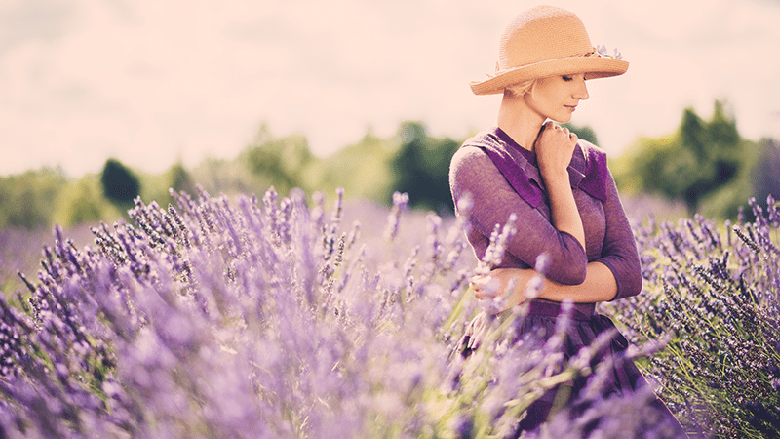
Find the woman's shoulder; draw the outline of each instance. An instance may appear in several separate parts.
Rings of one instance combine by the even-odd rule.
[[[606,152],[601,148],[591,142],[579,138],[570,167],[570,178],[572,178],[572,186],[576,186],[593,196],[604,201],[606,198],[606,183],[609,177],[609,172],[607,168],[607,163]]]
[[[449,168],[449,178],[451,187],[469,186],[487,178],[491,175],[494,167],[493,162],[484,150],[478,147],[464,144],[454,153],[450,161]]]
[[[452,162],[457,162],[473,160],[478,160],[481,158],[487,158],[487,155],[484,149],[481,148],[476,145],[466,144],[464,143],[456,150],[452,157]]]
[[[577,145],[578,144],[582,152],[585,164],[589,163],[592,155],[593,160],[599,163],[604,162],[606,165],[606,151],[597,145],[587,140],[583,139],[578,139]]]
[[[482,131],[467,139],[462,143],[461,148],[470,147],[476,148],[484,150],[488,148],[496,150],[503,150],[507,149],[506,140],[506,135],[504,135],[498,127],[493,127]]]
[[[526,159],[522,153],[515,150],[511,151],[505,140],[496,134],[497,129],[492,129],[481,133],[465,141],[453,157],[450,168],[450,178],[453,184],[457,185],[459,180],[468,182],[465,184],[481,184],[488,188],[507,183],[534,209],[542,201],[542,180],[536,167]]]
[[[465,166],[469,166],[492,163],[485,149],[485,148],[491,141],[488,136],[490,134],[486,131],[478,134],[464,141],[452,156],[450,164],[450,168]]]

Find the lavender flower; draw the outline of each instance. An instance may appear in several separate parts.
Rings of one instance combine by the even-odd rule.
[[[397,236],[400,220],[400,214],[408,209],[408,194],[396,192],[393,195],[393,207],[387,219],[387,227],[384,234],[386,240],[393,242]]]
[[[591,367],[607,336],[568,360],[562,355],[567,318],[560,319],[556,335],[546,341],[534,337],[518,340],[514,329],[525,313],[482,314],[467,285],[478,263],[466,242],[468,199],[459,200],[461,219],[407,212],[408,196],[396,193],[392,209],[348,204],[339,190],[331,212],[325,213],[324,195],[316,193],[310,210],[303,192],[295,189],[285,198],[271,188],[263,196],[213,197],[200,188],[196,197],[173,192],[175,207],[137,200],[130,221],[94,226],[95,245],[79,249],[56,227],[52,244],[44,247],[38,276],[19,276],[28,291],[19,296],[0,293],[0,427],[10,437],[257,437],[261,438],[426,437],[484,437],[510,435],[527,407],[548,388],[579,376],[590,381],[582,403],[562,412],[533,437],[580,437],[583,433],[613,438],[631,431],[664,438],[664,426],[646,418],[649,393],[606,399],[599,388],[607,369]],[[668,405],[691,431],[733,437],[776,434],[779,377],[778,296],[780,280],[777,246],[778,205],[770,198],[754,223],[737,222],[735,230],[699,216],[682,222],[635,226],[643,264],[645,292],[636,298],[601,304],[601,312],[612,316],[633,344],[627,357],[636,358]],[[498,265],[516,226],[513,219],[496,229],[484,265]],[[542,276],[548,262],[540,256],[535,268]]]

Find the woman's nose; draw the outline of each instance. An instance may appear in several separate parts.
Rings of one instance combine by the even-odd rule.
[[[586,83],[584,77],[578,81],[579,83],[577,88],[573,96],[574,97],[581,100],[585,100],[589,98],[589,95],[587,89]]]

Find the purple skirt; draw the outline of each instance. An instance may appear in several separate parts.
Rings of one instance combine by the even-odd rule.
[[[566,328],[563,349],[565,361],[578,354],[581,348],[591,345],[602,334],[611,330],[614,334],[604,348],[593,356],[590,365],[593,370],[609,356],[613,360],[610,372],[601,386],[601,399],[613,397],[629,396],[648,384],[632,360],[627,358],[625,352],[629,343],[618,331],[608,317],[595,313],[588,315],[573,307],[569,312],[569,323]],[[560,406],[560,394],[562,390],[566,399],[563,405],[573,417],[589,409],[588,403],[583,404],[578,397],[588,382],[588,377],[577,377],[571,383],[553,388],[529,406],[524,417],[520,422],[516,437],[520,436],[524,431],[534,430],[549,418],[558,397]],[[527,315],[516,320],[515,334],[517,339],[542,344],[555,334],[559,315],[563,313],[560,303],[541,300],[530,300]],[[650,405],[664,423],[669,423],[674,431],[670,438],[687,438],[679,422],[671,413],[664,403],[656,397]],[[473,340],[474,332],[467,330],[459,346],[459,352],[466,357],[479,346],[479,340]]]

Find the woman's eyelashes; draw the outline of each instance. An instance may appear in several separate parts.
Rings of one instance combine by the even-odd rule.
[[[562,76],[563,80],[567,82],[574,80],[572,76],[564,76],[566,75]]]

